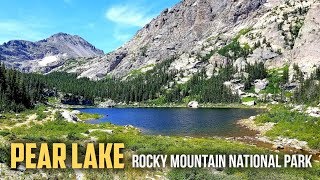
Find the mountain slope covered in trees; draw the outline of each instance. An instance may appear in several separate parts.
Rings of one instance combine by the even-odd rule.
[[[0,71],[0,111],[11,111],[18,112],[27,109],[33,108],[36,103],[45,101],[45,91],[44,93],[45,88],[44,83],[41,83],[39,79],[33,76],[28,75],[20,72],[16,70],[8,69],[5,68],[4,64],[1,64]]]

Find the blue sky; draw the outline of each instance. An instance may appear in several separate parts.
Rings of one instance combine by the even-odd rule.
[[[179,0],[137,0],[133,1],[127,0],[116,0],[114,1],[108,0],[31,0],[2,0],[0,8],[0,44],[14,39],[36,41],[46,38],[55,33],[62,32],[79,35],[100,49],[109,52],[119,47],[128,40],[142,27],[153,18],[157,16],[163,9],[168,8],[179,2]]]

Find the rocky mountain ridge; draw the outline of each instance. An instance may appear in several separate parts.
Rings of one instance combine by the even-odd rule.
[[[47,72],[56,71],[63,71],[79,74],[79,77],[86,77],[97,80],[112,76],[122,78],[126,78],[137,72],[142,73],[152,69],[155,65],[174,57],[175,59],[171,65],[171,69],[179,71],[175,79],[176,83],[185,83],[197,72],[205,70],[209,78],[219,70],[218,65],[225,65],[230,62],[241,71],[246,64],[263,61],[269,68],[276,68],[288,65],[298,64],[306,74],[312,72],[319,63],[320,55],[318,51],[320,28],[319,23],[320,4],[319,0],[237,0],[233,1],[223,0],[183,0],[173,7],[162,11],[160,15],[147,24],[128,42],[116,50],[105,55],[90,44],[83,42],[79,36],[70,36],[60,33],[45,40],[33,43],[26,41],[11,41],[0,47],[1,59],[6,59],[12,66],[28,72],[37,71]],[[16,47],[20,56],[15,56],[15,51],[5,51],[10,47]],[[32,49],[32,53],[25,53],[26,48]],[[44,44],[46,46],[36,46],[37,43]]]
[[[96,48],[91,44],[82,38],[76,35],[71,35],[64,33],[58,33],[53,35],[46,39],[35,42],[33,42],[22,40],[14,40],[7,42],[0,46],[0,60],[4,62],[9,66],[20,69],[27,72],[34,71],[44,68],[48,70],[55,67],[62,65],[65,59],[74,58],[84,57],[88,58],[100,56],[104,55],[103,51]]]
[[[66,66],[61,69],[73,72],[79,73],[81,77],[88,77],[92,79],[101,79],[107,76],[124,77],[130,76],[133,71],[144,72],[152,68],[155,64],[175,56],[175,60],[170,67],[181,72],[176,78],[176,82],[183,83],[189,80],[192,75],[203,68],[210,77],[217,64],[225,64],[232,61],[235,66],[241,68],[247,63],[262,61],[270,68],[296,63],[301,66],[309,65],[303,70],[310,73],[314,64],[318,64],[319,54],[314,52],[317,48],[319,28],[317,16],[320,12],[318,0],[238,0],[234,1],[222,0],[217,1],[209,0],[183,0],[172,8],[164,10],[160,15],[145,26],[128,42],[118,49],[100,58],[94,58],[86,62],[70,67]],[[305,58],[311,56],[307,62]]]

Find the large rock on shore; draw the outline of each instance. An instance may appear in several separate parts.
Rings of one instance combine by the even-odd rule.
[[[199,107],[199,103],[196,101],[192,101],[188,103],[188,107],[191,108],[198,108]]]
[[[65,119],[69,122],[70,122],[74,123],[82,121],[76,116],[76,115],[74,111],[71,112],[67,110],[63,110],[63,112],[61,114],[64,118]]]
[[[256,102],[254,101],[250,101],[246,102],[242,102],[243,105],[250,106],[255,106],[256,104]]]
[[[110,100],[108,100],[104,102],[99,103],[98,106],[98,107],[103,108],[107,108],[114,107],[116,104],[114,101],[109,99]]]

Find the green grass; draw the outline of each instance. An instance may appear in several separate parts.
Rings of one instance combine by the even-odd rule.
[[[136,76],[144,73],[141,71],[146,68],[152,67],[156,66],[153,64],[149,64],[151,65],[147,65],[139,69],[135,69],[130,72],[128,76]]]
[[[62,120],[60,113],[56,113],[54,117],[58,120],[45,122],[42,124],[34,124],[30,127],[26,126],[16,127],[10,130],[4,130],[0,131],[0,136],[8,141],[33,142],[66,142],[68,148],[71,143],[77,142],[81,144],[92,137],[96,137],[99,142],[109,143],[112,142],[121,142],[125,143],[125,149],[128,154],[134,152],[140,154],[238,154],[270,154],[270,151],[247,145],[242,143],[213,138],[192,138],[168,136],[158,136],[141,134],[137,129],[113,125],[109,123],[102,124],[70,123]],[[320,170],[319,163],[313,163],[314,167],[307,169],[264,169],[244,168],[236,169],[230,168],[220,169],[224,172],[217,174],[208,169],[167,169],[166,177],[170,179],[263,179],[267,177],[273,179],[317,179],[320,175]],[[280,105],[278,106],[273,106],[272,110],[263,114],[257,118],[257,123],[274,122],[279,123],[271,131],[267,133],[270,137],[275,137],[280,135],[301,140],[306,140],[311,147],[319,147],[320,138],[319,133],[319,119],[308,117],[303,114],[291,111]],[[147,170],[141,169],[142,170],[131,169],[128,165],[124,171],[116,172],[108,171],[107,177],[113,178],[119,175],[124,178],[128,176],[136,177],[140,175],[145,176]],[[9,147],[0,144],[0,161],[5,162],[9,162]],[[104,129],[113,130],[112,135],[101,131],[89,132],[90,129]],[[99,177],[105,172],[99,171],[93,171],[89,170],[92,177]],[[45,111],[46,107],[40,106],[34,111]],[[161,169],[151,170],[152,173],[165,171]],[[79,152],[84,153],[84,146],[81,146]],[[20,116],[27,116],[31,111],[25,114]],[[131,160],[125,161],[129,163]]]
[[[253,101],[257,101],[257,98],[255,97],[245,97],[240,100],[243,102],[248,102]]]
[[[261,91],[264,93],[279,94],[281,92],[280,85],[280,84],[285,83],[283,77],[283,73],[286,69],[287,71],[289,67],[287,65],[281,68],[277,68],[268,70],[268,75],[267,79],[269,80],[269,83],[265,90]]]
[[[168,178],[175,180],[189,179],[200,180],[261,180],[268,179],[272,180],[281,179],[287,180],[292,179],[292,180],[313,179],[319,179],[320,174],[319,169],[320,169],[319,165],[314,165],[314,168],[304,169],[283,168],[277,169],[273,168],[267,169],[268,168],[252,169],[248,168],[238,169],[227,169],[222,172],[216,172],[204,169],[174,169],[168,173]]]
[[[247,43],[241,45],[239,41],[239,38],[244,35],[245,35],[253,29],[251,28],[247,28],[240,30],[237,35],[233,38],[231,42],[225,46],[221,48],[217,51],[220,55],[234,59],[234,60],[240,57],[247,57],[248,55],[252,50],[252,49]],[[233,55],[230,55],[230,52],[233,52]]]
[[[65,121],[57,120],[46,122],[42,125],[36,124],[30,127],[25,126],[21,127],[16,127],[9,131],[1,133],[8,140],[27,142],[66,142],[68,148],[72,142],[82,143],[87,139],[94,137],[98,138],[98,142],[110,143],[111,142],[121,142],[125,143],[125,148],[127,155],[133,152],[140,154],[230,154],[268,154],[272,152],[237,142],[230,142],[222,139],[210,138],[193,138],[145,135],[140,133],[137,129],[113,125],[109,123],[99,125],[83,123],[70,123]],[[205,169],[171,169],[167,170],[167,178],[172,179],[263,179],[266,177],[288,179],[288,178],[313,179],[319,177],[320,169],[316,163],[316,167],[309,169],[256,169],[252,168],[238,169],[223,169],[223,174],[214,174],[211,170]],[[145,176],[147,170],[141,169],[131,169],[129,164],[124,171],[114,172],[108,170],[108,177],[113,178],[120,175],[124,178],[128,176],[137,176],[141,175]],[[0,146],[0,160],[7,161],[8,148]],[[100,177],[106,171],[96,171],[88,170],[91,177]],[[96,131],[89,133],[89,129],[108,129],[113,130],[112,134],[105,133],[101,131]],[[153,174],[158,170],[161,174],[162,169],[152,169]],[[80,147],[79,152],[84,153],[84,146]]]
[[[48,99],[48,103],[53,104],[59,103],[59,99],[55,97],[49,97]]]
[[[34,109],[30,109],[23,111],[19,113],[8,112],[0,114],[3,116],[0,119],[0,128],[1,130],[1,126],[12,126],[18,123],[21,123],[27,120],[30,115],[36,114],[37,116],[36,120],[40,121],[46,118],[50,113],[45,111],[48,111],[48,109],[46,106],[42,105],[37,105]]]
[[[278,136],[286,137],[291,138],[295,138],[299,140],[306,141],[311,148],[320,149],[320,118],[311,117],[299,112],[294,111],[290,111],[290,109],[283,106],[283,105],[274,106],[269,112],[264,113],[256,118],[256,123],[261,123],[272,122],[277,123],[272,130],[268,131],[266,135],[274,138]]]
[[[228,142],[224,140],[211,138],[190,138],[180,137],[158,136],[146,135],[138,134],[120,133],[115,133],[111,135],[106,135],[100,138],[99,142],[121,142],[125,143],[127,149],[143,154],[206,154],[230,154],[253,153],[258,153],[267,152],[260,149],[243,144],[234,142]]]
[[[44,139],[51,139],[62,138],[68,136],[72,136],[76,135],[80,136],[79,134],[88,132],[89,129],[110,129],[110,128],[117,132],[122,127],[117,127],[113,125],[109,124],[100,124],[99,126],[91,124],[83,123],[75,123],[77,124],[67,122],[65,121],[58,120],[54,121],[50,121],[43,124],[37,124],[33,126],[30,127],[24,126],[14,128],[10,131],[11,135],[13,135],[19,138],[26,139],[39,139],[40,137]]]
[[[85,120],[83,121],[89,120],[93,120],[97,119],[102,118],[102,115],[98,114],[83,113],[83,112],[80,114],[76,116],[81,120]]]
[[[36,120],[40,121],[46,118],[47,118],[47,117],[49,113],[45,111],[47,111],[47,108],[44,106],[38,106],[36,109],[36,113],[37,117]]]

